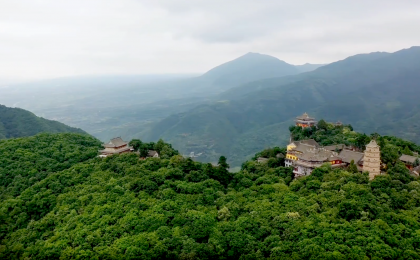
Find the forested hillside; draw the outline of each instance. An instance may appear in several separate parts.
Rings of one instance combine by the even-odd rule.
[[[291,168],[282,167],[282,159],[277,159],[276,154],[285,152],[283,147],[263,151],[256,156],[271,157],[267,163],[245,162],[238,173],[229,173],[226,158],[220,157],[218,166],[196,162],[177,155],[167,159],[151,158],[141,161],[138,154],[128,154],[101,159],[94,156],[99,144],[95,139],[75,134],[44,134],[33,137],[0,141],[0,170],[2,198],[0,202],[0,259],[266,259],[416,259],[420,257],[420,209],[420,183],[410,175],[404,166],[397,162],[391,164],[386,174],[369,181],[367,174],[351,173],[343,169],[332,170],[327,166],[315,170],[311,176],[294,180]],[[320,132],[291,130],[297,138],[314,135],[327,142],[350,135],[342,130],[329,129]]]
[[[417,119],[420,114],[420,108],[416,97],[420,96],[420,47],[413,47],[393,53],[373,53],[354,56],[319,68],[313,71],[297,75],[256,81],[234,88],[219,96],[219,101],[168,117],[157,124],[151,132],[154,139],[161,137],[170,142],[182,152],[204,153],[200,160],[207,161],[215,161],[220,154],[224,154],[231,158],[238,158],[230,162],[237,166],[241,161],[267,146],[284,145],[288,138],[281,140],[275,136],[278,131],[282,131],[280,126],[289,125],[295,117],[305,112],[317,118],[322,117],[329,121],[340,121],[352,124],[356,130],[363,132],[377,132],[381,134],[396,135],[420,143],[420,126]],[[257,139],[267,139],[263,142],[258,142]],[[250,135],[257,138],[247,139]],[[192,123],[199,120],[198,124]]]
[[[38,117],[32,113],[28,111],[18,108],[11,108],[1,105],[0,106],[0,139],[9,138],[23,137],[27,136],[31,136],[41,132],[55,133],[66,132],[83,133],[87,134],[82,130],[77,128],[70,127],[66,125],[56,121],[49,120],[42,118]]]

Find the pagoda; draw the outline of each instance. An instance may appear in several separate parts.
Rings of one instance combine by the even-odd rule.
[[[315,118],[310,118],[306,112],[302,115],[297,117],[296,118],[295,120],[296,126],[304,127],[302,128],[308,127],[315,126],[317,122],[316,123]]]
[[[366,146],[366,150],[364,152],[363,167],[363,171],[365,171],[369,172],[369,176],[370,180],[374,179],[375,176],[380,175],[380,166],[381,162],[380,157],[380,148],[377,144],[375,140],[371,140],[371,142]]]

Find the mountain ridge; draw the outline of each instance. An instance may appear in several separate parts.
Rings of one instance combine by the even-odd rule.
[[[183,146],[183,142],[188,141],[194,143],[198,148],[203,143],[210,142],[212,146],[217,148],[219,142],[223,142],[225,147],[235,147],[242,134],[247,135],[264,128],[273,130],[267,126],[291,120],[304,112],[308,112],[316,116],[323,115],[330,120],[342,120],[344,114],[354,114],[347,123],[354,124],[355,129],[366,131],[392,134],[397,132],[401,134],[401,130],[384,131],[382,125],[385,125],[387,116],[382,114],[386,106],[391,106],[393,101],[397,99],[395,93],[382,98],[383,102],[378,109],[368,103],[374,99],[363,98],[364,92],[369,90],[372,97],[382,88],[393,89],[398,93],[398,88],[410,87],[410,96],[420,96],[420,90],[416,88],[418,80],[416,75],[420,73],[420,47],[415,47],[391,53],[376,52],[369,54],[355,55],[340,61],[319,68],[313,71],[279,78],[265,79],[249,83],[222,93],[218,97],[222,102],[214,102],[201,109],[206,112],[201,115],[202,129],[210,128],[215,129],[229,129],[228,124],[236,130],[230,132],[227,136],[235,135],[233,140],[226,138],[222,139],[216,138],[209,132],[204,133],[189,131],[189,139],[176,137],[179,133],[189,128],[190,111],[178,115],[178,122],[162,135],[151,135],[155,138],[162,138],[174,144],[177,149],[183,152],[193,151],[198,152],[207,151],[208,158],[203,156],[203,160],[215,160],[217,154],[223,154],[229,157],[235,156],[235,151],[230,150],[207,148],[200,151]],[[414,127],[407,125],[403,127],[413,129],[405,137],[413,141],[420,142],[420,136],[415,132],[420,132],[420,126]],[[415,101],[405,104],[399,96],[399,104],[402,108],[393,108],[393,113],[397,116],[397,110],[413,108],[420,112],[420,108],[414,106]],[[342,104],[348,104],[350,109],[342,109],[343,112],[327,105],[343,99],[347,101]],[[252,154],[257,146],[250,141],[249,146],[254,147],[245,154]],[[206,120],[206,114],[218,119],[218,121]],[[395,82],[399,78],[402,86],[396,87]],[[405,118],[393,117],[396,122]],[[357,106],[356,100],[365,100]],[[369,123],[369,120],[376,120],[377,124]],[[246,88],[245,93],[241,93],[241,88]],[[365,114],[362,107],[369,109]],[[216,122],[229,122],[224,125]],[[401,81],[406,75],[406,81]],[[201,117],[195,113],[194,117]],[[272,134],[265,132],[268,136]]]
[[[87,133],[82,130],[78,128],[71,127],[57,121],[45,119],[37,116],[31,112],[20,108],[10,108],[0,104],[0,139],[23,137],[32,136],[42,132],[55,133],[65,132],[87,134]]]

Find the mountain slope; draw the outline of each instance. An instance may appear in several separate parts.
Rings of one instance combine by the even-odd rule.
[[[307,64],[300,65],[296,65],[294,66],[298,69],[300,73],[312,71],[316,69],[325,65],[326,64],[315,64],[305,63]]]
[[[227,123],[235,130],[225,135],[235,135],[234,139],[223,139],[224,145],[230,149],[209,149],[197,150],[185,147],[175,147],[183,152],[204,152],[203,160],[215,160],[220,153],[238,159],[237,163],[246,156],[257,151],[253,150],[243,151],[237,147],[238,142],[244,138],[272,125],[292,120],[296,116],[306,111],[318,117],[322,117],[334,121],[339,120],[352,124],[355,128],[368,132],[376,131],[388,134],[397,134],[415,141],[420,142],[420,128],[415,126],[415,122],[409,124],[410,120],[416,119],[420,112],[416,99],[420,94],[419,78],[420,72],[420,47],[414,47],[393,53],[376,53],[356,55],[343,60],[319,68],[313,71],[283,78],[262,80],[240,86],[220,95],[220,99],[225,101],[207,105],[207,111],[213,111],[213,118],[217,117],[219,121],[207,120],[205,114],[199,115],[195,114],[207,128],[224,129]],[[190,137],[205,143],[212,139],[212,132],[203,133],[191,131]],[[177,138],[169,129],[163,134],[154,138],[162,137],[171,142],[176,142]],[[183,121],[188,122],[191,111],[182,114]],[[177,127],[183,128],[183,122],[177,122]],[[271,145],[278,145],[273,137]],[[409,127],[410,133],[403,134]],[[410,102],[405,102],[404,98],[409,98]],[[248,147],[257,146],[252,144]]]
[[[58,133],[63,132],[82,133],[86,134],[83,130],[76,128],[70,127],[66,125],[56,121],[49,120],[42,118],[38,117],[29,111],[18,108],[11,108],[1,105],[0,106],[0,139],[9,138],[23,137],[27,136],[31,136],[41,132]]]

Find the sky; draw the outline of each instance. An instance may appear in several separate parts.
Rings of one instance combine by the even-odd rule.
[[[321,64],[333,62],[355,54],[382,51],[392,52],[420,44],[418,29],[420,22],[420,1],[414,0],[289,0],[142,0],[0,0],[0,82],[30,80],[82,75],[193,73],[201,73],[251,51],[271,55],[292,64],[316,63]]]

